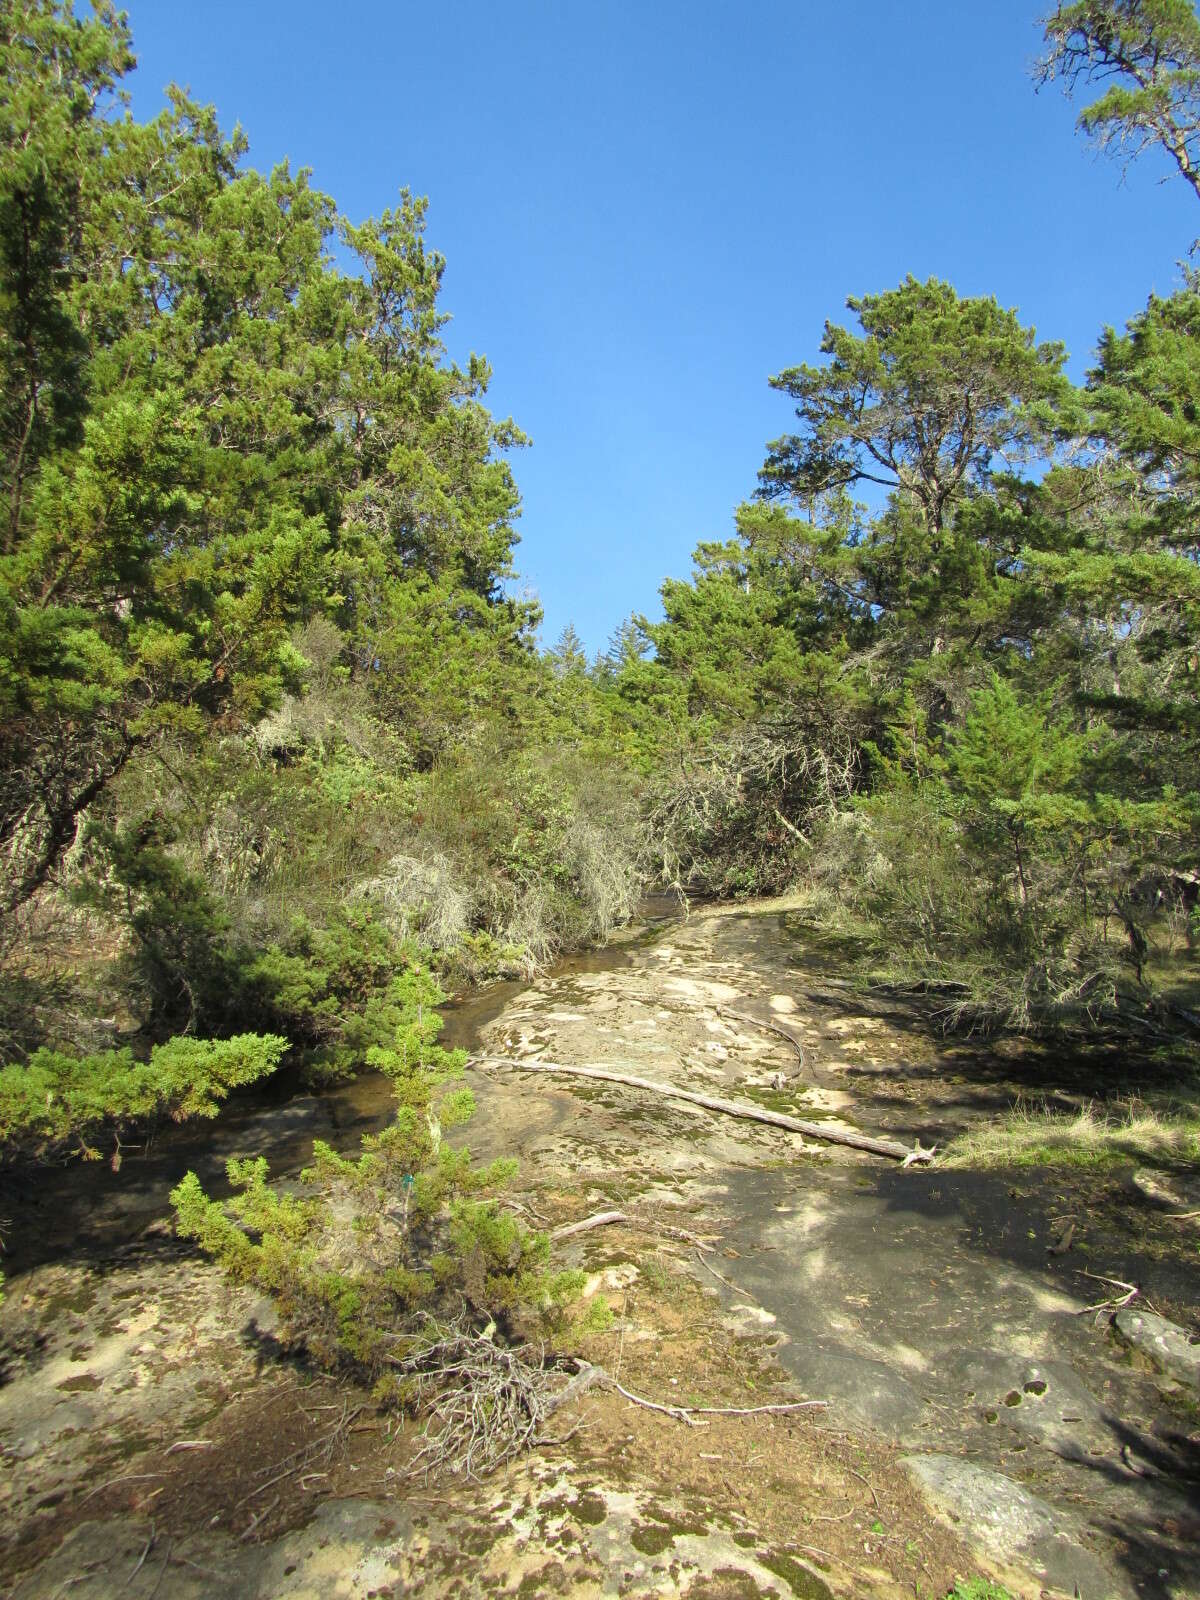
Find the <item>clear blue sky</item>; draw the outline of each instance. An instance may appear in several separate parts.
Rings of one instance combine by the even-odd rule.
[[[1039,47],[1035,0],[513,0],[341,0],[127,0],[141,66],[132,84],[137,115],[153,114],[173,79],[246,128],[257,167],[291,157],[355,219],[382,210],[404,184],[431,197],[429,241],[448,257],[444,299],[451,353],[483,352],[495,366],[491,408],[515,418],[534,441],[513,463],[524,498],[518,565],[545,608],[548,643],[572,620],[592,651],[631,610],[654,613],[663,576],[687,574],[696,542],[729,534],[734,506],[752,492],[766,441],[789,428],[790,407],[765,381],[783,367],[814,357],[825,318],[840,316],[846,295],[893,287],[906,273],[947,278],[961,294],[991,294],[1068,348],[1081,377],[1103,323],[1123,323],[1154,289],[1169,291],[1200,223],[1191,194],[1154,159],[1122,175],[1073,133],[1074,112],[1055,89],[1035,94],[1027,70]]]

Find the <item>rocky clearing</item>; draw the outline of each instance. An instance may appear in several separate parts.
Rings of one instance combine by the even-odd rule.
[[[4,1200],[11,1227],[0,1412],[7,1569],[13,1597],[488,1595],[944,1596],[959,1576],[988,1570],[1018,1595],[1185,1597],[1200,1594],[1195,1315],[1200,1275],[1195,1226],[1168,1217],[1145,1192],[1096,1173],[977,1173],[900,1165],[600,1082],[473,1069],[479,1109],[465,1136],[481,1157],[511,1151],[522,1161],[516,1197],[538,1223],[555,1226],[618,1207],[627,1220],[562,1241],[562,1261],[584,1266],[615,1318],[574,1346],[635,1392],[666,1405],[752,1406],[807,1397],[829,1403],[803,1413],[678,1419],[594,1389],[559,1414],[539,1450],[481,1484],[405,1477],[411,1429],[394,1434],[362,1396],[289,1362],[274,1345],[269,1307],[229,1292],[214,1271],[171,1238],[165,1193],[189,1164],[210,1176],[230,1153],[262,1151],[282,1173],[302,1165],[315,1134],[346,1146],[387,1115],[382,1085],[369,1076],[334,1092],[242,1108],[201,1136],[168,1138],[115,1173],[63,1173]],[[792,912],[765,908],[705,912],[450,1011],[447,1039],[491,1056],[599,1066],[928,1146],[1007,1106],[1048,1064],[939,1040],[910,1004],[857,994],[831,978]],[[1140,1284],[1146,1297],[1119,1317],[1086,1309],[1121,1292],[1088,1274]],[[1089,1070],[1062,1064],[1059,1091],[1069,1105]]]

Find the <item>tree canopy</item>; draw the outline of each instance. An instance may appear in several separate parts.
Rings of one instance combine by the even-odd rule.
[[[1035,334],[991,299],[960,300],[948,284],[909,278],[895,291],[848,299],[861,333],[827,322],[820,349],[829,359],[824,367],[789,367],[770,382],[796,401],[801,430],[773,442],[761,477],[764,493],[785,494],[804,507],[823,494],[869,482],[899,492],[919,509],[933,539],[939,539],[955,500],[985,484],[996,458],[1025,447],[1035,435],[1034,406],[1061,393],[1062,345],[1036,343]]]
[[[1101,88],[1098,97],[1080,111],[1077,125],[1105,150],[1132,160],[1155,146],[1165,152],[1194,193],[1200,196],[1200,21],[1191,0],[1074,0],[1042,18],[1047,50],[1037,70],[1040,83],[1060,79],[1071,94],[1083,86]]]
[[[490,372],[478,357],[463,371],[444,360],[437,303],[445,263],[424,245],[426,205],[408,195],[379,218],[354,226],[300,173],[281,166],[267,177],[243,166],[244,137],[223,135],[212,112],[172,89],[167,111],[141,125],[122,108],[118,83],[132,62],[127,24],[107,5],[86,21],[42,0],[7,9],[1,48],[12,93],[3,122],[0,401],[4,513],[0,560],[0,839],[5,859],[4,902],[11,910],[44,883],[75,835],[77,822],[138,749],[165,734],[195,737],[207,727],[247,726],[299,681],[291,627],[321,614],[343,629],[351,672],[406,678],[411,633],[450,613],[484,651],[527,651],[532,609],[504,599],[519,499],[502,451],[522,441],[511,422],[495,422],[481,404]],[[460,711],[461,688],[442,711],[447,720]]]

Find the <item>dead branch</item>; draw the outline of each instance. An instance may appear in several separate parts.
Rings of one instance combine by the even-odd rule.
[[[85,1504],[95,1496],[121,1484],[154,1479],[171,1475],[166,1473],[156,1472],[127,1474],[108,1481],[97,1486],[84,1495],[79,1504]]]
[[[778,1403],[750,1407],[694,1406],[660,1403],[630,1391],[608,1373],[601,1373],[598,1380],[610,1387],[631,1403],[672,1417],[694,1427],[700,1425],[695,1419],[700,1416],[748,1416],[762,1414],[783,1414],[827,1406],[828,1402],[821,1400]]]
[[[126,1581],[127,1588],[140,1570],[154,1545],[156,1537],[155,1527],[152,1522],[150,1534],[137,1562]]]
[[[1083,1275],[1097,1281],[1109,1284],[1124,1291],[1121,1296],[1110,1297],[1095,1304],[1081,1308],[1075,1315],[1083,1315],[1092,1312],[1115,1311],[1126,1307],[1141,1298],[1149,1309],[1154,1310],[1139,1286],[1108,1276],[1093,1273],[1085,1269],[1079,1269]]]
[[[701,1266],[720,1282],[736,1293],[742,1295],[746,1298],[750,1298],[740,1287],[718,1272],[704,1258],[704,1252],[698,1246],[695,1253],[697,1260]]]
[[[913,1150],[898,1141],[865,1135],[853,1130],[835,1129],[824,1123],[812,1122],[761,1107],[711,1096],[600,1067],[572,1066],[527,1059],[475,1056],[469,1065],[485,1068],[492,1067],[601,1080],[640,1090],[656,1096],[680,1100],[719,1113],[778,1127],[814,1139],[846,1146],[899,1161],[907,1166],[932,1160],[933,1152],[917,1147]]]
[[[553,1229],[549,1236],[553,1242],[602,1226],[630,1222],[628,1215],[620,1210],[610,1210],[597,1213],[572,1223],[562,1225]]]
[[[866,1486],[871,1494],[876,1510],[879,1510],[879,1501],[875,1489],[868,1479],[860,1472],[853,1468],[848,1466],[844,1469]]]
[[[360,1405],[351,1410],[348,1401],[343,1404],[342,1415],[332,1429],[320,1438],[303,1446],[269,1467],[262,1469],[262,1473],[272,1472],[273,1476],[241,1498],[234,1506],[234,1511],[287,1478],[307,1469],[318,1459],[329,1463],[339,1444],[344,1444],[349,1428],[364,1408]]]
[[[706,1243],[700,1236],[688,1230],[668,1224],[639,1218],[634,1215],[618,1210],[610,1210],[597,1213],[572,1223],[564,1224],[552,1230],[549,1237],[554,1242],[601,1226],[623,1224],[636,1230],[653,1233],[698,1247]]]
[[[240,1536],[240,1542],[244,1542],[249,1539],[256,1529],[275,1509],[279,1505],[281,1496],[277,1494],[268,1506],[253,1515],[247,1527]]]
[[[786,1040],[797,1053],[799,1065],[795,1076],[806,1069],[806,1059],[802,1043],[792,1030],[772,1019],[765,1019],[726,1007],[719,1007],[719,1014],[727,1016],[773,1033]]]

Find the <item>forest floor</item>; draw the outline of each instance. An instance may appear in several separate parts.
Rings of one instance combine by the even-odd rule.
[[[315,1134],[347,1148],[387,1116],[387,1084],[369,1075],[328,1094],[249,1102],[197,1136],[182,1129],[118,1171],[72,1168],[0,1200],[10,1224],[8,1301],[0,1311],[3,1567],[18,1598],[477,1595],[945,1596],[957,1580],[987,1570],[1017,1595],[1141,1596],[1164,1600],[1200,1595],[1200,1414],[1186,1385],[1170,1381],[1117,1338],[1110,1311],[1087,1309],[1139,1285],[1138,1299],[1185,1329],[1197,1327],[1200,1222],[1172,1215],[1128,1169],[974,1171],[911,1167],[604,1083],[491,1069],[471,1071],[479,1109],[464,1135],[479,1156],[518,1155],[517,1200],[549,1227],[618,1207],[628,1220],[564,1240],[557,1250],[613,1308],[612,1326],[573,1344],[634,1392],[663,1404],[752,1406],[805,1398],[829,1403],[803,1412],[680,1420],[595,1388],[559,1414],[539,1448],[483,1482],[405,1477],[414,1431],[392,1427],[359,1392],[293,1364],[274,1345],[270,1307],[227,1289],[214,1269],[172,1237],[165,1194],[189,1164],[211,1181],[228,1153],[261,1151],[285,1174],[303,1164]],[[778,905],[708,911],[561,965],[533,984],[501,986],[448,1012],[447,1041],[490,1056],[595,1065],[928,1146],[980,1125],[1032,1093],[1068,1111],[1089,1096],[1129,1089],[1126,1065],[940,1039],[918,1003],[854,991],[794,911]],[[780,1023],[803,1044],[799,1052],[764,1021]]]

